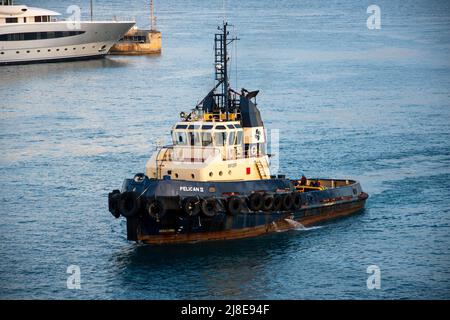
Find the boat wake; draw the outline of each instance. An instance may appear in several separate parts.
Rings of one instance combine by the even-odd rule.
[[[285,218],[287,219],[284,219],[287,223],[293,227],[293,230],[303,231],[307,231],[317,229],[322,228],[321,226],[305,227],[304,225],[297,221],[291,219]]]

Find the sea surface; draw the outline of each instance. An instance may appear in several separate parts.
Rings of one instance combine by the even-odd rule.
[[[260,91],[257,99],[269,136],[273,136],[274,171],[294,178],[303,173],[310,177],[356,178],[370,195],[364,212],[310,229],[300,229],[247,240],[154,247],[127,242],[125,219],[114,219],[107,209],[107,192],[121,187],[123,179],[142,171],[156,144],[168,142],[171,125],[178,120],[178,113],[194,107],[213,86],[213,35],[224,16],[222,0],[156,0],[157,24],[164,38],[162,55],[137,57],[115,56],[93,61],[0,67],[0,299],[446,299],[450,299],[450,1],[415,0],[411,1],[270,1],[266,0],[226,1],[225,14],[239,40],[231,51],[232,86]],[[148,1],[95,1],[94,18],[136,17],[139,27],[148,27]],[[74,3],[81,6],[84,17],[89,17],[89,1],[28,0],[26,4],[55,10],[67,17],[66,8]],[[381,8],[381,29],[367,29],[367,7],[373,3]],[[76,264],[81,270],[81,289],[67,289],[67,267]],[[368,266],[379,266],[381,280],[380,289],[367,289]]]

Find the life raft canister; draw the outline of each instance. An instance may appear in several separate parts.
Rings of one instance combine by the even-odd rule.
[[[243,206],[243,202],[241,198],[236,196],[232,196],[228,199],[227,206],[227,213],[230,215],[234,216],[238,214],[242,211]]]
[[[261,210],[264,201],[263,197],[261,193],[252,193],[248,199],[248,204],[249,208],[253,211],[257,211]]]
[[[136,192],[135,192],[128,191],[121,194],[119,204],[120,212],[125,218],[136,216],[141,206],[141,202],[139,196]]]
[[[214,198],[208,198],[206,199],[202,199],[201,204],[201,209],[203,214],[208,217],[212,217],[216,215],[218,210],[217,200]]]
[[[187,198],[183,200],[182,206],[185,213],[189,216],[197,216],[200,211],[200,199],[197,197],[187,197]]]

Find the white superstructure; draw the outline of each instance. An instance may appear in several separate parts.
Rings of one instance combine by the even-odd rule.
[[[55,18],[61,14],[45,9],[9,4],[13,1],[5,0],[0,0],[0,65],[22,63],[96,58],[104,56],[115,43],[134,25],[133,21],[59,21]]]

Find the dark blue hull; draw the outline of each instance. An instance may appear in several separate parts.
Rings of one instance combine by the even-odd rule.
[[[323,184],[332,183],[338,185],[322,190],[298,193],[301,203],[297,206],[286,207],[280,206],[265,210],[253,208],[250,200],[253,194],[271,195],[275,197],[297,193],[293,181],[286,179],[273,179],[250,181],[226,182],[201,182],[178,180],[158,180],[145,178],[125,179],[121,192],[110,193],[110,211],[117,217],[122,214],[127,220],[127,236],[129,240],[151,243],[168,243],[243,238],[296,227],[300,223],[308,225],[357,212],[363,208],[367,195],[362,191],[359,183],[355,181],[333,180],[320,180]],[[193,198],[201,202],[207,199],[214,199],[215,207],[213,212],[200,210],[191,216],[183,204],[186,200]],[[238,198],[242,204],[238,212],[230,212],[230,198]],[[149,208],[156,202],[165,208],[156,214]],[[124,194],[134,195],[129,199],[125,199]]]

